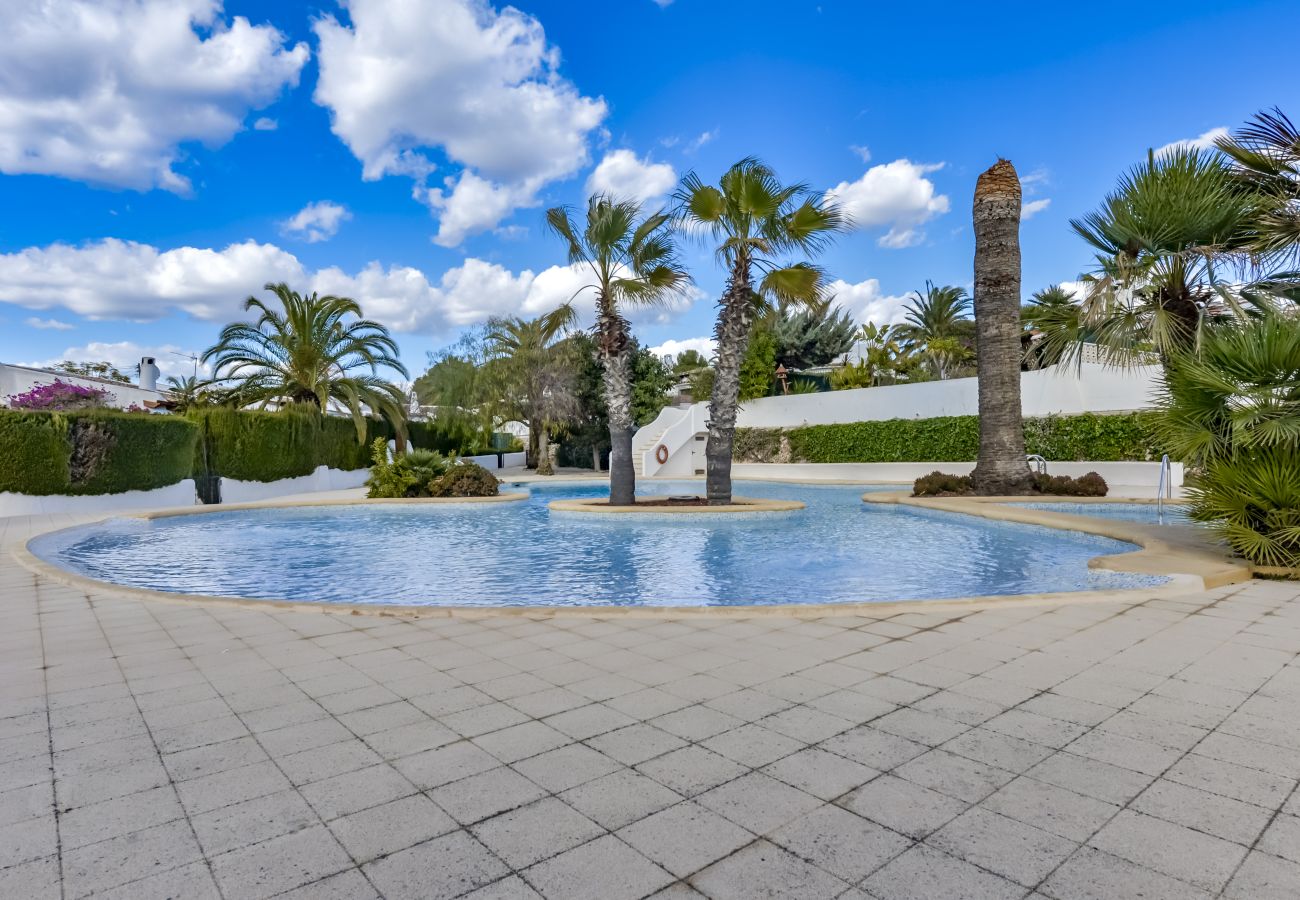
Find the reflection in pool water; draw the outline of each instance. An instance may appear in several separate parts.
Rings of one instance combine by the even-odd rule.
[[[623,517],[550,512],[545,504],[554,498],[603,496],[608,488],[598,484],[530,485],[528,501],[485,505],[367,505],[230,511],[148,520],[125,518],[45,536],[32,543],[35,554],[70,570],[102,580],[163,591],[292,600],[423,605],[693,605],[800,604],[935,598],[1148,586],[1165,581],[1160,577],[1087,569],[1088,558],[1134,550],[1132,545],[1100,537],[961,515],[861,503],[862,487],[739,482],[737,494],[803,500],[808,508],[790,513],[699,516],[672,514]],[[699,493],[700,483],[656,482],[639,486],[643,494]]]

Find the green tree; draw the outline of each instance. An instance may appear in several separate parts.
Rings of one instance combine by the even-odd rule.
[[[345,297],[298,294],[283,283],[268,283],[265,287],[276,299],[268,302],[250,295],[243,308],[260,313],[254,322],[231,323],[222,330],[218,342],[203,354],[202,361],[213,365],[214,381],[223,382],[242,405],[295,404],[311,405],[323,413],[332,400],[350,410],[360,442],[366,440],[366,410],[389,421],[404,434],[406,397],[400,388],[377,374],[380,368],[390,368],[406,377],[396,343],[383,325],[363,318],[357,301]]]
[[[771,168],[749,157],[733,165],[715,186],[704,183],[694,172],[686,174],[676,195],[682,220],[691,228],[711,236],[716,243],[716,256],[728,272],[715,327],[717,350],[706,447],[706,490],[710,504],[725,505],[731,502],[731,467],[737,406],[741,390],[741,366],[749,341],[752,322],[764,303],[802,304],[823,301],[825,278],[821,269],[805,260],[790,262],[790,256],[816,253],[848,222],[838,207],[800,184],[782,185]]]
[[[1249,224],[1259,208],[1259,196],[1247,182],[1235,176],[1219,154],[1178,147],[1162,153],[1149,153],[1146,162],[1123,175],[1116,190],[1107,196],[1099,209],[1070,223],[1077,234],[1097,251],[1095,270],[1085,276],[1085,295],[1080,316],[1080,328],[1087,331],[1107,360],[1122,363],[1138,360],[1143,349],[1153,348],[1165,362],[1171,355],[1195,346],[1207,326],[1244,312],[1243,297],[1233,289],[1231,274],[1238,267],[1226,261],[1247,254],[1252,240]],[[1074,359],[1083,345],[1066,331],[1048,337],[1060,346],[1060,358]]]
[[[904,306],[905,321],[895,329],[895,334],[913,349],[923,355],[934,376],[940,379],[952,378],[958,366],[971,358],[973,324],[970,318],[970,300],[963,288],[956,286],[937,286],[928,280],[924,291],[914,291]]]
[[[772,323],[772,331],[775,342],[775,362],[789,369],[803,369],[827,365],[853,347],[856,327],[848,313],[829,304],[818,305],[794,311],[785,306],[778,309]]]
[[[484,367],[485,395],[491,398],[489,406],[501,415],[526,423],[530,430],[530,447],[536,472],[541,475],[553,475],[549,446],[550,432],[576,415],[575,376],[577,366],[572,343],[564,339],[577,318],[573,307],[566,304],[545,315],[529,320],[518,317],[497,318],[489,321],[484,338],[489,360]]]
[[[676,258],[670,217],[665,211],[642,216],[640,204],[598,193],[589,199],[584,227],[580,230],[565,206],[547,210],[548,227],[566,243],[569,263],[589,271],[592,280],[579,290],[593,289],[596,303],[596,349],[602,365],[611,442],[610,473],[610,503],[616,505],[635,504],[635,471],[632,458],[633,416],[632,407],[631,334],[622,308],[628,305],[645,305],[659,302],[688,285],[688,276]]]
[[[697,350],[687,348],[671,360],[671,371],[673,375],[678,376],[685,375],[708,366],[709,362],[707,358]]]
[[[111,363],[106,361],[79,362],[67,360],[63,360],[52,367],[52,371],[78,376],[99,378],[120,383],[131,384],[131,378]]]
[[[1281,290],[1293,301],[1300,300],[1295,291],[1300,278],[1300,131],[1279,108],[1258,113],[1251,121],[1230,136],[1216,141],[1218,149],[1229,158],[1232,172],[1259,200],[1248,241],[1248,245],[1265,286]]]

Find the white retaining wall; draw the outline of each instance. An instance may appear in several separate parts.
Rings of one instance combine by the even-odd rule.
[[[971,378],[764,398],[743,402],[738,413],[737,427],[791,427],[901,418],[911,419],[978,414],[978,379]],[[1021,377],[1022,409],[1025,416],[1129,411],[1152,408],[1160,385],[1160,366],[1144,366],[1122,369],[1084,362],[1081,366],[1054,367],[1024,372]]]
[[[195,505],[197,501],[193,479],[187,479],[173,485],[153,490],[94,495],[50,495],[42,496],[0,492],[0,517],[60,514],[86,514],[109,513],[121,510],[164,508]]]
[[[916,463],[762,464],[734,464],[732,470],[733,478],[801,479],[835,481],[911,484],[915,479],[935,471],[956,475],[969,475],[975,466],[974,462],[920,462]],[[1159,483],[1160,462],[1056,462],[1048,461],[1047,474],[1078,477],[1089,472],[1098,472],[1108,484],[1150,489],[1153,497]],[[1170,475],[1173,489],[1181,488],[1185,471],[1182,463],[1171,463]]]
[[[237,503],[254,501],[302,493],[340,490],[361,487],[369,476],[369,468],[364,468],[350,471],[333,469],[321,465],[311,475],[282,479],[270,482],[242,481],[223,477],[221,483],[222,503]]]

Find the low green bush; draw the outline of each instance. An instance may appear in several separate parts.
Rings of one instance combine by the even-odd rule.
[[[779,444],[781,437],[788,438],[791,462],[828,463],[916,462],[920,461],[951,462],[975,460],[979,450],[978,416],[870,421],[780,429],[738,429],[736,434],[737,462],[763,462],[762,453]],[[1154,411],[1111,415],[1085,414],[1024,419],[1026,453],[1039,454],[1052,461],[1141,461],[1159,459],[1162,451],[1154,430],[1157,415]]]
[[[470,462],[463,462],[452,466],[446,473],[429,485],[429,497],[465,497],[498,496],[500,481],[487,470],[478,464]]]
[[[368,490],[367,496],[372,498],[496,496],[499,492],[499,482],[489,471],[474,463],[460,462],[434,451],[416,449],[389,459],[387,443],[383,438],[376,438],[371,445],[372,466],[370,476],[366,483]]]
[[[164,487],[189,478],[198,432],[196,425],[177,416],[142,414],[99,409],[64,413],[0,410],[0,491],[37,495],[94,495]]]
[[[1063,475],[1054,476],[1036,473],[1033,477],[1033,491],[1043,495],[1089,497],[1102,497],[1108,493],[1108,485],[1097,472],[1090,472],[1077,478]],[[972,477],[953,475],[936,471],[915,480],[913,496],[959,496],[972,494]]]

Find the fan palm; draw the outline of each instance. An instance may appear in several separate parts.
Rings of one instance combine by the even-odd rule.
[[[964,289],[957,286],[938,286],[927,280],[924,292],[914,291],[904,307],[904,322],[896,326],[895,335],[926,356],[934,377],[941,379],[949,378],[955,366],[971,356],[965,340],[971,333],[972,322],[970,318],[971,302]]]
[[[1082,322],[1082,308],[1074,295],[1062,285],[1053,285],[1033,293],[1029,302],[1021,306],[1021,323],[1035,333],[1026,351],[1030,365],[1037,368],[1059,364],[1068,356],[1077,356],[1076,347],[1087,338]]]
[[[628,323],[622,312],[624,306],[654,304],[683,289],[690,278],[677,260],[672,237],[672,218],[662,211],[642,217],[640,204],[598,193],[588,199],[585,228],[579,230],[566,207],[556,207],[547,211],[548,228],[566,242],[569,264],[587,269],[593,280],[578,290],[594,290],[596,306],[596,350],[600,359],[610,435],[610,503],[616,506],[635,503],[635,473],[632,457],[633,418],[631,365],[632,342]]]
[[[1211,523],[1235,550],[1252,561],[1263,565],[1300,567],[1300,432],[1300,319],[1275,313],[1238,321],[1209,331],[1197,351],[1175,355],[1167,372],[1167,391],[1160,423],[1161,436],[1171,452],[1197,470],[1188,492],[1192,518]]]
[[[538,474],[553,475],[549,446],[550,429],[569,419],[575,412],[574,378],[576,367],[571,356],[572,344],[564,339],[576,320],[576,312],[570,304],[564,304],[551,312],[530,320],[517,317],[500,318],[489,321],[485,335],[485,344],[489,360],[484,372],[487,392],[501,417],[518,419],[530,427],[530,448],[535,445],[534,465]]]
[[[716,257],[727,270],[726,284],[721,296],[715,330],[717,345],[714,384],[710,403],[706,452],[706,491],[710,505],[729,504],[732,498],[731,467],[741,368],[754,318],[762,305],[815,303],[824,299],[825,279],[821,269],[807,261],[788,262],[789,256],[820,252],[835,232],[847,227],[849,221],[838,206],[800,184],[782,185],[770,167],[751,157],[734,164],[715,186],[706,184],[693,172],[686,175],[674,197],[679,203],[679,217],[688,228],[710,236],[717,242]]]
[[[213,364],[214,380],[230,382],[230,389],[245,405],[308,404],[323,412],[333,400],[348,409],[357,427],[358,440],[366,440],[366,410],[389,421],[404,434],[406,398],[401,389],[377,374],[382,366],[406,376],[396,343],[382,324],[362,318],[359,304],[350,298],[312,293],[304,297],[283,283],[268,283],[264,288],[275,296],[278,304],[249,296],[243,308],[260,312],[256,321],[227,324],[220,334],[219,341],[202,355],[202,362]]]
[[[1275,262],[1293,271],[1285,273],[1285,280],[1295,283],[1300,277],[1300,131],[1279,108],[1258,113],[1252,121],[1231,136],[1219,140],[1216,147],[1229,158],[1234,173],[1261,197],[1262,204],[1255,222],[1250,247],[1267,264]]]
[[[1232,173],[1219,156],[1191,148],[1177,148],[1160,154],[1150,153],[1146,162],[1123,176],[1116,191],[1107,196],[1100,209],[1070,224],[1098,253],[1096,270],[1086,276],[1080,324],[1091,332],[1102,353],[1120,362],[1140,358],[1136,352],[1150,346],[1166,361],[1171,354],[1195,346],[1207,324],[1244,311],[1241,297],[1221,275],[1220,269],[1232,270],[1251,246],[1249,223],[1258,206],[1257,193]],[[1080,344],[1064,344],[1065,358],[1077,354]]]

